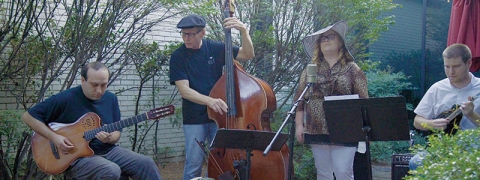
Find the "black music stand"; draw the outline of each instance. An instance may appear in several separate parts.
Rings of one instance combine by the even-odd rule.
[[[324,101],[323,106],[325,112],[325,116],[331,141],[341,143],[353,143],[361,141],[365,141],[366,145],[366,151],[368,171],[368,179],[372,180],[371,161],[369,143],[371,141],[387,141],[408,140],[410,139],[405,97],[385,97],[383,98],[353,99],[341,100]]]
[[[262,151],[266,149],[267,145],[269,145],[271,141],[276,134],[275,132],[255,131],[249,130],[219,129],[216,134],[209,148],[219,148],[240,149],[246,151],[246,167],[245,178],[240,180],[249,180],[251,163],[250,158],[253,150],[260,150]],[[289,135],[281,133],[277,138],[278,138],[272,146],[272,151],[279,151],[287,140]]]

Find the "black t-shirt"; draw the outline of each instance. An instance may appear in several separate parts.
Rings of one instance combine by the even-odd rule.
[[[223,67],[225,64],[225,45],[221,42],[203,39],[201,49],[188,49],[184,44],[172,53],[170,61],[170,84],[175,85],[175,81],[182,80],[189,80],[189,87],[204,95],[209,95],[210,91],[222,75],[223,71]],[[200,124],[212,122],[208,117],[206,106],[197,104],[186,99],[182,99],[182,106],[183,124]],[[236,57],[240,48],[235,46],[233,48],[233,57]]]
[[[50,123],[54,122],[68,124],[74,123],[85,114],[89,112],[94,112],[100,117],[101,125],[108,124],[115,122],[120,121],[121,116],[117,97],[113,93],[106,91],[102,98],[98,100],[92,100],[87,98],[83,93],[81,86],[78,86],[64,91],[52,96],[44,101],[34,106],[27,111],[33,117],[48,125]],[[96,154],[104,154],[110,151],[115,145],[104,143],[95,138],[88,144]]]

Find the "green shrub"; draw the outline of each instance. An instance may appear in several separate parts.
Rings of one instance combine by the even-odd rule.
[[[0,180],[7,179],[47,179],[47,175],[50,180],[57,180],[64,179],[63,174],[52,175],[48,175],[39,170],[32,158],[30,140],[33,131],[24,123],[21,120],[23,110],[0,110],[0,160],[2,160],[0,166],[0,175]]]
[[[300,144],[296,142],[294,148],[294,156],[293,161],[295,169],[294,168],[295,173],[294,178],[295,176],[295,180],[309,180],[313,178],[311,177],[316,177],[316,168],[314,162],[313,155],[309,144]]]
[[[13,110],[0,110],[0,155],[3,157],[0,157],[3,161],[3,163],[1,171],[8,174],[9,177],[16,176],[15,172],[14,172],[17,153],[18,146],[24,146],[21,143],[24,137],[24,132],[27,132],[28,128],[20,119],[21,115],[23,111]],[[20,167],[19,171],[24,168]]]
[[[370,143],[371,162],[376,162],[384,164],[390,162],[393,154],[401,154],[408,153],[409,151],[409,146],[408,141],[374,141]]]
[[[406,74],[401,72],[395,73],[393,72],[393,68],[389,67],[384,70],[379,70],[375,69],[371,70],[365,72],[368,82],[368,91],[370,97],[381,97],[398,96],[402,90],[411,89],[412,84],[407,81],[409,77],[404,75]]]
[[[368,89],[369,97],[383,97],[398,96],[402,90],[408,89],[412,89],[412,84],[408,81],[409,77],[402,72],[395,73],[392,68],[388,66],[385,70],[378,69],[379,63],[377,62],[373,63],[366,61],[370,64],[369,68],[365,68],[365,72],[368,82]],[[370,148],[371,158],[372,162],[386,163],[390,162],[393,154],[397,154],[408,153],[409,145],[409,141],[374,141],[370,143]],[[413,105],[409,103],[406,104],[407,111],[413,109]],[[366,67],[365,63],[359,63],[362,67]]]
[[[456,135],[452,136],[441,133],[437,133],[433,134],[428,137],[429,142],[428,147],[420,145],[415,146],[414,150],[415,152],[426,151],[426,155],[423,161],[423,166],[419,166],[416,170],[410,171],[411,176],[406,177],[407,180],[419,180],[442,179],[480,179],[480,169],[479,165],[480,155],[480,141],[478,141],[480,134],[479,128],[474,130],[458,131]]]

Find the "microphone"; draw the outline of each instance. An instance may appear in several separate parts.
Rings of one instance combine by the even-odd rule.
[[[313,91],[313,87],[312,86],[317,80],[317,65],[315,64],[308,64],[307,67],[307,84],[310,91],[309,93],[311,97],[311,95]]]
[[[307,69],[307,83],[316,83],[317,73],[317,65],[315,64],[308,64]]]

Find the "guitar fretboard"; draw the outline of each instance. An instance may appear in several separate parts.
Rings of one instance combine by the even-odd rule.
[[[455,110],[455,111],[446,118],[447,119],[451,120],[456,117],[462,113],[459,107],[461,105],[458,105]],[[473,102],[474,101],[480,96],[480,93],[472,97],[471,101]]]
[[[109,133],[135,124],[144,121],[148,119],[146,112],[133,117],[129,118],[113,123],[91,130],[84,133],[84,137],[88,142],[88,140],[92,140],[98,132],[104,131]]]
[[[455,111],[450,114],[446,119],[452,120],[453,119],[462,113],[459,107],[456,107]]]

